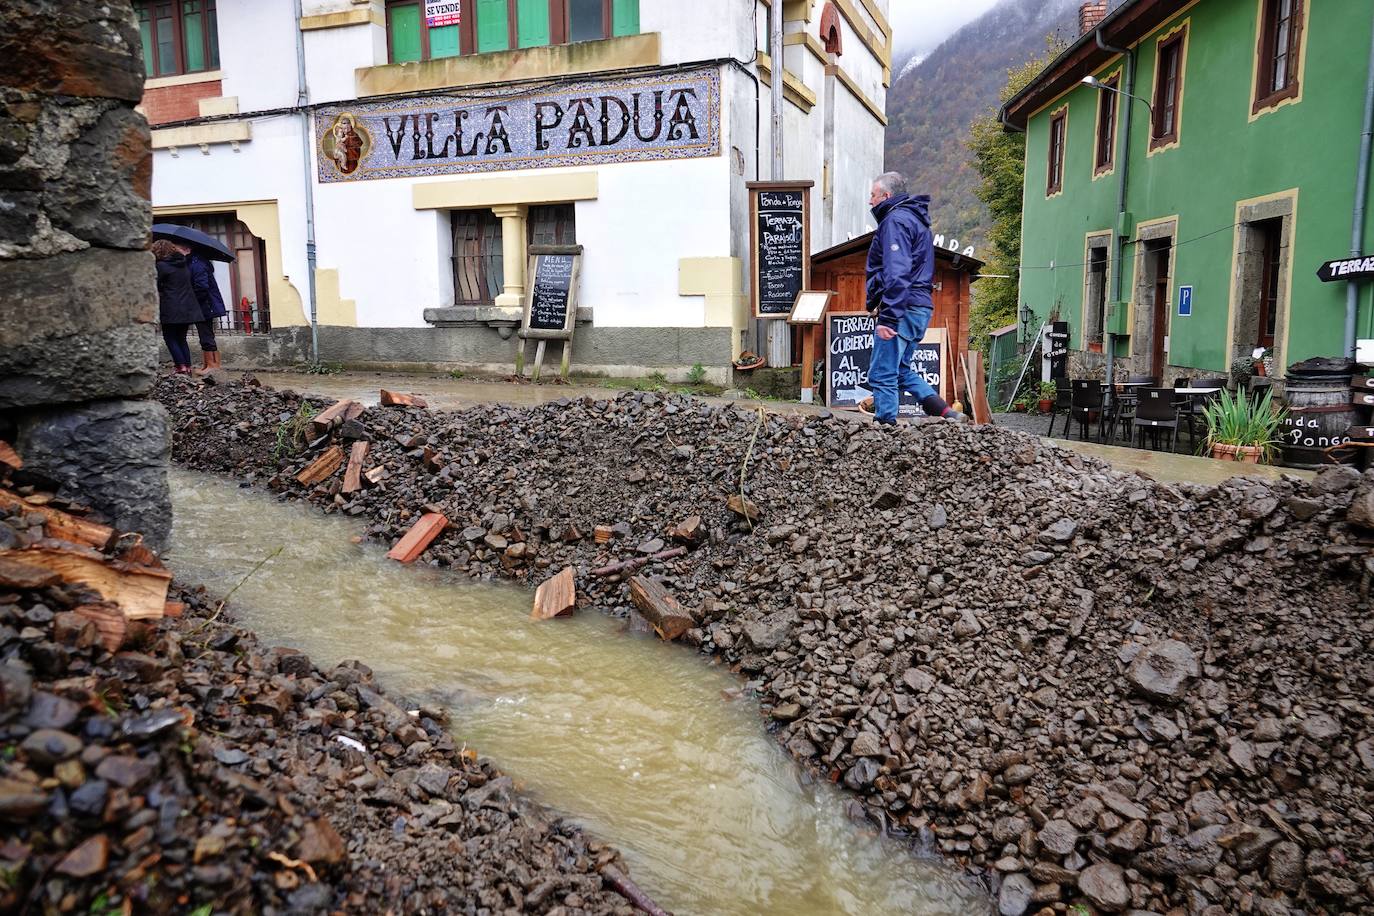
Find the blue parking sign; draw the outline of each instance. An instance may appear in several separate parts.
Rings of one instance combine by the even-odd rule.
[[[1179,291],[1177,314],[1181,317],[1186,317],[1191,315],[1192,311],[1193,288],[1190,284],[1186,286],[1180,286]]]

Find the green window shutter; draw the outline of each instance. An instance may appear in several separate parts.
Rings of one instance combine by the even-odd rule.
[[[139,16],[142,50],[146,75],[152,77],[156,76],[153,49],[153,36],[151,16],[146,4],[139,3],[136,8]]]
[[[460,52],[459,26],[454,25],[428,29],[431,59],[435,59],[458,56]]]
[[[476,23],[477,49],[478,53],[509,50],[509,36],[507,0],[476,0]]]
[[[634,35],[639,34],[640,29],[639,20],[639,0],[613,0],[613,35],[618,36]]]
[[[518,47],[523,48],[545,46],[551,42],[548,0],[518,0]]]
[[[392,6],[390,10],[390,25],[389,42],[390,58],[393,63],[419,61],[422,55],[421,37],[420,30],[422,26],[420,4]]]
[[[201,71],[206,69],[205,44],[200,0],[186,0],[182,4],[182,19],[183,45],[187,72]]]

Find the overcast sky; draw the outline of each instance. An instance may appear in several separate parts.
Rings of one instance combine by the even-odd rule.
[[[930,53],[942,41],[961,26],[976,18],[995,4],[996,0],[962,0],[955,2],[948,0],[891,0],[889,14],[893,26],[895,50],[900,58],[913,51],[923,56]]]

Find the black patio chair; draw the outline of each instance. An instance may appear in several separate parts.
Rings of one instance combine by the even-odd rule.
[[[1175,451],[1177,444],[1177,435],[1179,424],[1179,410],[1176,400],[1175,390],[1171,388],[1145,388],[1139,390],[1136,411],[1133,424],[1139,446],[1143,448],[1146,431],[1151,433],[1153,447],[1157,450],[1159,446],[1159,433],[1163,430],[1167,430],[1170,438],[1170,451]]]
[[[1133,424],[1139,388],[1136,383],[1156,384],[1156,379],[1152,376],[1128,375],[1126,380],[1129,384],[1122,387],[1115,397],[1109,410],[1109,418],[1110,432],[1107,437],[1111,442],[1123,437],[1129,442],[1133,436]]]
[[[1088,437],[1088,427],[1095,417],[1100,419],[1103,411],[1103,387],[1101,381],[1081,379],[1071,381],[1071,419],[1079,424],[1081,440],[1086,441]],[[1101,438],[1101,427],[1099,423],[1099,441]]]
[[[1062,414],[1065,418],[1064,431],[1066,435],[1070,425],[1072,402],[1072,389],[1070,380],[1064,379],[1055,379],[1056,395],[1050,411],[1050,423],[1047,437],[1052,438],[1056,418]]]

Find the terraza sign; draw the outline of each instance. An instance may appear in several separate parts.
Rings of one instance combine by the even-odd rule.
[[[715,68],[670,75],[611,80],[592,80],[539,90],[471,98],[459,96],[434,96],[320,109],[316,122],[319,180],[327,182],[593,164],[615,162],[707,157],[719,154],[720,77]]]
[[[1317,272],[1318,278],[1325,282],[1364,280],[1374,278],[1374,256],[1366,256],[1328,261],[1321,265]]]

